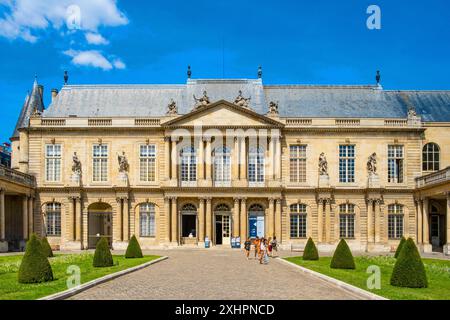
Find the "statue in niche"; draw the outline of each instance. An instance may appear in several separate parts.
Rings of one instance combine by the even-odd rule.
[[[271,115],[277,115],[279,114],[278,109],[278,103],[277,103],[273,101],[272,100],[269,104],[269,109],[268,114]]]
[[[176,103],[172,98],[171,100],[167,107],[167,115],[177,115],[178,113],[177,111],[177,107]]]
[[[326,159],[325,154],[322,152],[319,157],[319,173],[321,176],[324,175],[328,175],[328,163]]]
[[[210,103],[209,97],[207,95],[207,90],[203,91],[203,96],[199,98],[196,98],[195,93],[193,96],[196,103],[195,108],[196,109],[200,108],[201,107],[209,105]]]
[[[375,151],[373,154],[369,156],[367,164],[367,169],[369,173],[369,174],[373,175],[376,174],[377,169],[377,165],[376,155]]]
[[[239,90],[238,95],[235,99],[234,104],[235,104],[241,107],[249,108],[249,103],[251,99],[251,97],[247,98],[245,98],[242,96],[242,92],[243,91]]]
[[[81,163],[78,157],[76,152],[74,152],[73,157],[72,172],[73,174],[81,176],[82,171],[81,164]]]
[[[129,167],[129,165],[127,159],[125,155],[125,152],[122,152],[122,155],[118,155],[119,171],[121,173],[126,173],[128,171]]]

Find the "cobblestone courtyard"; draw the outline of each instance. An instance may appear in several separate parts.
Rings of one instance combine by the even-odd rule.
[[[299,270],[274,259],[267,265],[260,265],[258,261],[253,259],[247,261],[241,250],[223,250],[175,249],[162,251],[152,251],[147,253],[169,256],[168,259],[151,266],[97,286],[72,297],[71,299],[179,299],[187,300],[208,299],[249,299],[253,300],[260,299],[357,299],[360,298],[333,285],[305,274]]]

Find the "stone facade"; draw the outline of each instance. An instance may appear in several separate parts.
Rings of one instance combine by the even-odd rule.
[[[434,196],[445,219],[441,243],[447,249],[450,224],[447,215],[449,202],[450,180],[445,178],[440,190],[426,194],[427,186],[418,187],[417,178],[427,173],[422,170],[422,149],[426,143],[433,142],[440,146],[440,169],[450,166],[449,140],[450,122],[422,122],[419,117],[413,121],[408,118],[372,118],[368,109],[368,117],[343,118],[329,117],[294,117],[276,113],[262,114],[225,100],[217,100],[186,113],[149,117],[125,116],[86,117],[82,116],[53,117],[37,114],[31,115],[29,126],[19,129],[20,137],[13,140],[12,167],[36,178],[36,185],[33,206],[33,232],[47,235],[51,244],[62,249],[85,249],[93,246],[98,236],[108,236],[114,249],[124,249],[131,235],[136,235],[143,248],[179,246],[204,246],[205,236],[215,245],[229,246],[233,237],[246,238],[257,233],[269,237],[276,237],[283,248],[302,247],[311,236],[323,251],[332,251],[341,237],[346,238],[351,248],[358,251],[393,251],[398,244],[400,235],[413,238],[427,251],[431,250],[429,231],[428,218],[424,224],[423,204]],[[401,146],[400,182],[388,177],[390,146]],[[48,179],[49,163],[48,145],[60,148],[57,178]],[[48,215],[47,210],[56,210],[52,203],[57,203],[56,212],[60,214],[60,229],[48,235]],[[94,151],[99,146],[105,146],[103,174],[95,168]],[[142,146],[151,146],[153,164],[144,170],[143,165],[147,159],[142,154]],[[321,152],[327,156],[327,175],[321,175],[317,166]],[[368,158],[376,152],[377,170],[373,175],[367,169]],[[73,165],[74,152],[81,163],[81,176],[74,178]],[[193,151],[186,164],[181,161],[183,148],[192,145]],[[129,167],[125,170],[119,170],[118,155],[125,155]],[[291,219],[291,215],[299,214],[293,208],[306,216],[306,223]],[[300,161],[294,156],[293,145],[303,147]],[[389,214],[401,214],[401,223],[395,226],[397,220],[389,221]],[[255,160],[253,153],[257,145],[262,146],[259,160]],[[353,155],[343,154],[342,146],[352,146]],[[222,145],[227,147],[226,155],[217,156]],[[149,207],[151,220],[141,218]],[[184,171],[193,158],[195,169]],[[253,169],[258,161],[262,162],[257,169]],[[106,177],[97,182],[99,174]],[[253,171],[262,169],[261,176]],[[344,160],[349,155],[351,162]]]

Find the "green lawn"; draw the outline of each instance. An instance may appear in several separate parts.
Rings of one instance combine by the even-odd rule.
[[[67,289],[66,279],[71,275],[66,273],[67,267],[71,265],[79,266],[81,271],[81,284],[97,278],[129,268],[159,258],[159,256],[144,256],[143,258],[131,259],[126,259],[122,256],[113,256],[115,265],[111,267],[101,268],[95,268],[92,266],[93,254],[84,253],[82,254],[58,255],[49,259],[52,267],[55,281],[37,284],[22,284],[18,283],[18,271],[23,255],[0,256],[0,300],[30,300],[39,298],[62,291]]]
[[[360,256],[362,257],[355,257],[356,269],[354,270],[331,269],[330,266],[331,257],[321,257],[319,261],[305,261],[300,257],[290,257],[285,259],[296,264],[340,280],[360,288],[390,299],[415,300],[430,300],[450,299],[450,260],[423,259],[427,274],[429,284],[428,288],[422,288],[418,289],[395,287],[390,285],[390,278],[396,259],[388,256],[370,257]],[[367,268],[372,265],[376,265],[380,267],[381,273],[381,289],[377,289],[369,290],[366,285],[368,277],[372,274],[366,273]]]

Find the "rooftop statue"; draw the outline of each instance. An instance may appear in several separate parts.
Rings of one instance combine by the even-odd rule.
[[[269,109],[268,114],[271,115],[277,115],[279,114],[278,109],[278,103],[277,103],[273,101],[272,100],[269,104]]]
[[[319,157],[319,174],[322,175],[328,175],[328,164],[324,153],[322,152]]]
[[[128,171],[129,165],[126,156],[125,157],[125,152],[122,152],[122,155],[118,155],[119,171],[119,172],[124,173]]]
[[[78,157],[76,152],[74,152],[73,156],[72,173],[77,175],[81,175],[82,172],[81,163]]]
[[[375,152],[373,154],[369,156],[367,164],[367,169],[370,175],[371,174],[376,174],[377,168],[377,163],[376,156],[377,156]]]
[[[242,96],[242,92],[243,91],[239,90],[238,95],[233,103],[241,107],[249,108],[249,104],[251,97],[247,98],[245,98]]]
[[[175,101],[172,98],[171,100],[167,107],[168,111],[167,109],[167,115],[176,115],[178,114],[177,110],[177,106]]]
[[[417,115],[416,110],[412,107],[411,106],[408,110],[408,115],[407,113],[408,118],[412,117],[416,117]]]
[[[197,109],[204,106],[209,105],[210,103],[209,97],[207,95],[206,89],[204,92],[203,90],[203,96],[199,98],[197,98],[196,99],[195,94],[193,96],[196,103],[195,109]]]

